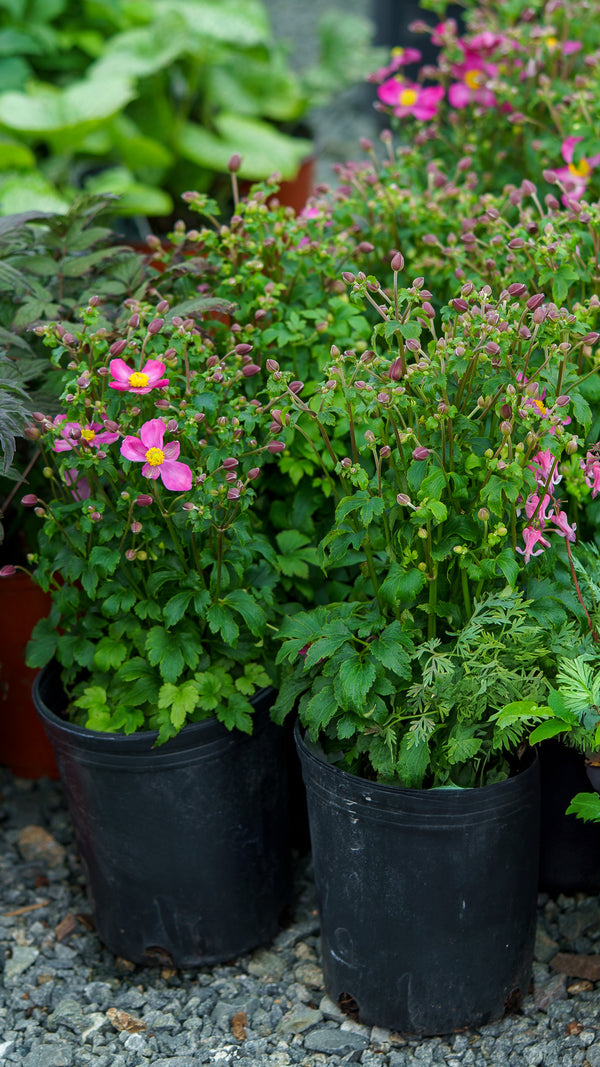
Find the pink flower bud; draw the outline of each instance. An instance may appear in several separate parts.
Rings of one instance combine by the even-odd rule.
[[[381,458],[386,458],[390,456],[391,454],[391,450],[390,446],[386,445],[384,445],[380,450],[379,454]]]
[[[248,480],[254,480],[259,477],[261,472],[259,467],[254,467],[249,470],[247,474]]]
[[[495,356],[500,352],[500,346],[496,342],[490,341],[484,346],[485,351],[490,355]]]
[[[242,356],[248,355],[253,349],[252,345],[245,343],[240,343],[235,346],[235,351],[237,355]]]
[[[236,469],[238,465],[238,460],[234,457],[228,457],[222,461],[222,465],[225,470],[232,471]]]
[[[269,358],[266,362],[266,368],[269,373],[273,373],[279,371],[279,364],[276,360]]]
[[[27,494],[21,498],[21,502],[24,506],[29,507],[34,506],[38,504],[38,497],[34,494]]]
[[[267,449],[271,454],[275,454],[284,451],[286,446],[284,442],[279,440],[273,440],[267,445]]]
[[[548,309],[546,305],[542,305],[534,310],[532,316],[532,321],[537,325],[543,323],[548,316]]]
[[[0,568],[0,577],[8,577],[13,576],[16,572],[15,566],[9,564]]]
[[[385,404],[389,402],[390,398],[388,393],[384,392],[379,392],[377,395],[377,399],[379,403]]]
[[[131,523],[130,529],[132,533],[136,534],[142,531],[142,525],[139,521],[135,521]]]
[[[247,378],[255,375],[259,373],[261,369],[259,365],[253,363],[249,363],[241,369],[242,375]]]
[[[454,310],[460,313],[468,311],[468,305],[467,301],[461,298],[456,298],[449,301]]]
[[[231,500],[238,500],[240,496],[240,489],[236,486],[229,488],[227,494],[227,498]]]
[[[140,494],[135,500],[135,504],[142,507],[150,506],[153,502],[153,496],[146,494]]]
[[[512,296],[516,296],[518,297],[524,295],[527,291],[527,286],[523,283],[515,282],[508,285],[508,293]]]
[[[231,173],[235,173],[241,169],[242,163],[242,157],[238,153],[234,153],[229,159],[228,164],[228,169]]]
[[[140,317],[138,313],[134,313],[128,321],[128,326],[134,329],[140,326]]]
[[[348,284],[354,283],[355,279],[355,275],[347,270],[342,273],[342,279]]]
[[[546,298],[544,294],[539,293],[531,296],[526,302],[526,307],[532,311],[536,309],[541,306],[544,302]]]
[[[586,345],[593,345],[599,340],[600,334],[596,332],[590,332],[582,338],[580,343]]]
[[[398,504],[405,506],[411,504],[410,497],[403,493],[399,493],[396,498]]]
[[[136,559],[137,553],[135,549],[129,549],[125,551],[125,556],[128,561],[133,561]]]
[[[423,446],[417,446],[412,453],[412,458],[417,461],[423,461],[428,459],[430,455],[430,450]]]
[[[300,381],[291,381],[288,387],[291,392],[295,394],[299,394],[304,387],[304,383]]]
[[[164,324],[164,318],[156,318],[149,323],[148,328],[148,334],[154,335],[158,333],[161,329]]]
[[[391,380],[396,381],[400,380],[403,376],[403,362],[401,358],[397,357],[392,363],[389,368],[388,374]]]
[[[569,404],[571,398],[567,395],[562,394],[557,397],[555,404],[560,408],[565,407]]]
[[[394,272],[398,272],[403,270],[404,266],[404,257],[400,252],[396,252],[393,256],[391,260],[391,268]]]

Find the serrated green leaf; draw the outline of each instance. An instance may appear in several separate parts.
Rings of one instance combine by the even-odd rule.
[[[166,683],[159,689],[158,704],[161,709],[169,708],[171,721],[177,730],[181,729],[186,719],[195,709],[198,703],[199,691],[197,684],[192,678],[178,687],[170,683]]]
[[[26,647],[26,665],[32,668],[42,668],[54,657],[57,648],[58,634],[55,625],[48,619],[41,619],[36,624],[32,632],[32,636]]]
[[[340,664],[339,677],[340,690],[346,706],[355,707],[358,711],[363,707],[370,689],[376,677],[376,668],[371,659],[356,654],[350,659],[346,659]]]
[[[184,669],[185,665],[184,658],[175,636],[161,627],[157,626],[151,629],[146,637],[145,648],[149,662],[154,666],[158,666],[164,681],[175,683]]]
[[[573,814],[585,821],[600,822],[600,796],[596,793],[585,793],[581,792],[574,797],[567,809],[566,814]]]
[[[107,636],[100,639],[96,646],[93,659],[93,666],[97,669],[103,671],[110,671],[121,666],[127,655],[127,648],[122,641]]]
[[[261,637],[264,633],[266,622],[266,617],[263,609],[254,597],[245,590],[241,589],[231,590],[223,599],[222,603],[227,605],[240,614],[252,634],[257,637]]]
[[[207,611],[207,619],[211,633],[220,633],[225,643],[235,647],[239,636],[239,627],[235,621],[231,610],[226,605],[222,604],[212,604]]]

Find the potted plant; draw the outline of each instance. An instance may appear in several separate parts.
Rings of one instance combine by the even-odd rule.
[[[217,354],[189,307],[148,294],[109,311],[98,297],[91,297],[76,322],[36,327],[49,348],[61,398],[59,415],[35,414],[47,488],[22,498],[41,520],[33,577],[52,597],[50,616],[35,627],[27,663],[42,670],[35,688],[36,705],[55,750],[85,868],[99,937],[117,954],[141,963],[170,958],[176,965],[214,963],[264,943],[274,935],[290,889],[283,731],[269,720],[274,677],[269,637],[275,626],[276,555],[252,517],[264,458],[270,454],[258,409],[245,394],[243,384],[260,371],[244,343]],[[196,297],[196,311],[207,306],[206,298]]]
[[[298,746],[307,786],[326,987],[334,1000],[354,1002],[362,1021],[420,1033],[437,1033],[499,1017],[527,989],[531,967],[537,890],[538,822],[537,768],[528,756],[527,735],[553,715],[546,700],[556,668],[556,644],[573,630],[567,611],[583,616],[572,582],[571,543],[576,538],[560,479],[579,470],[578,443],[592,419],[580,390],[586,375],[595,373],[593,357],[584,354],[598,339],[589,329],[594,306],[583,302],[571,313],[517,282],[497,294],[469,283],[438,314],[421,278],[401,287],[402,255],[394,253],[390,286],[373,275],[345,273],[352,299],[370,304],[378,318],[369,350],[335,350],[311,393],[290,391],[287,375],[274,371],[270,389],[289,435],[317,428],[323,472],[335,504],[335,516],[319,547],[325,575],[343,565],[349,577],[343,600],[286,619],[280,631],[279,661],[289,664],[274,710],[283,717],[298,701]]]

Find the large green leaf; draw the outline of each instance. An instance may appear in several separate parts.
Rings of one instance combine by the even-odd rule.
[[[176,13],[184,19],[190,31],[194,33],[216,41],[230,42],[247,47],[267,42],[272,39],[266,6],[259,0],[155,0],[155,7],[158,13]]]
[[[113,214],[138,214],[152,216],[168,215],[174,206],[169,194],[153,186],[140,182],[125,167],[111,167],[87,179],[85,186],[87,192],[98,194],[113,194],[119,198],[112,207]]]
[[[295,176],[303,160],[314,151],[314,147],[311,141],[286,135],[266,122],[228,112],[223,112],[215,118],[215,134],[195,123],[185,123],[175,138],[174,148],[186,159],[210,170],[226,171],[231,154],[238,153],[242,158],[242,165],[239,172],[241,178],[252,180],[264,179],[278,171],[285,180]]]
[[[117,74],[113,71],[109,77],[89,77],[73,83],[63,90],[49,85],[35,84],[29,92],[5,92],[0,94],[0,123],[7,128],[29,133],[48,134],[59,134],[67,131],[84,130],[107,119],[125,107],[136,96],[131,81],[124,73]]]

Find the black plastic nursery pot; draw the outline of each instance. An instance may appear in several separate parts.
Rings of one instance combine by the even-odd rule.
[[[557,738],[545,740],[539,747],[541,780],[541,808],[540,889],[554,895],[561,893],[571,895],[580,891],[597,893],[600,888],[600,824],[585,822],[566,812],[571,801],[577,793],[589,791],[589,774],[584,755]]]
[[[230,959],[272,940],[279,928],[279,918],[290,900],[291,880],[284,731],[270,721],[268,710],[275,694],[269,690],[257,695],[253,735],[230,732],[214,718],[187,726],[169,742],[155,749],[156,732],[125,734],[95,732],[70,724],[59,716],[66,703],[56,663],[43,670],[34,683],[34,702],[53,746],[81,854],[98,936],[113,953],[136,963],[173,963],[176,967],[204,965]]]
[[[527,769],[506,781],[477,789],[402,789],[370,782],[352,775],[328,762],[317,747],[306,743],[297,724],[296,739],[306,786],[321,934],[325,986],[331,999],[351,1011],[362,1022],[420,1035],[445,1034],[462,1027],[483,1025],[516,1008],[530,985],[536,921],[539,847],[539,765],[534,755]]]

